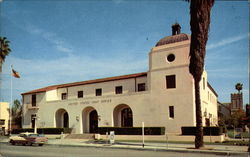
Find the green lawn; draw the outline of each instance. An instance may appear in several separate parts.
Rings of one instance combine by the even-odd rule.
[[[250,137],[249,132],[236,132],[235,130],[235,134],[233,130],[228,130],[227,133],[228,137],[233,138],[234,138],[234,133],[236,137],[240,137],[241,136],[243,138],[249,138]]]

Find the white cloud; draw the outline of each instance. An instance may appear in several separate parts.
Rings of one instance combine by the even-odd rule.
[[[25,28],[25,32],[26,31],[32,34],[40,36],[51,43],[52,44],[53,44],[56,49],[61,52],[67,53],[69,56],[73,52],[73,48],[62,39],[56,35],[57,34],[51,32],[45,31],[33,25],[29,24],[27,24]]]
[[[232,43],[239,41],[247,37],[246,35],[239,35],[237,36],[236,36],[224,39],[218,42],[212,43],[207,45],[206,49],[208,50],[213,49],[220,47],[225,46]]]

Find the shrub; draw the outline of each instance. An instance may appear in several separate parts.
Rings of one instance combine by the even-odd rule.
[[[61,132],[66,133],[70,133],[72,130],[72,128],[37,128],[37,133],[42,134],[61,134]],[[18,134],[24,132],[34,132],[34,129],[32,128],[24,128],[20,129],[13,129],[12,134]]]
[[[222,135],[222,131],[223,132],[221,127],[203,127],[203,134],[206,135],[214,135],[212,136]],[[194,126],[190,127],[181,127],[182,133],[182,135],[195,135],[196,133],[196,127]]]
[[[98,129],[98,133],[103,135],[107,133],[106,132],[114,131],[116,135],[142,135],[142,127],[99,127]],[[145,127],[144,130],[144,135],[164,135],[165,133],[165,127]]]

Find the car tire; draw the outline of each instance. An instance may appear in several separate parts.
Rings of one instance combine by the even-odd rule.
[[[39,146],[43,146],[43,144],[39,144]]]
[[[13,145],[17,144],[12,140],[9,142]]]
[[[31,142],[27,142],[26,145],[28,146],[32,146],[32,143]]]

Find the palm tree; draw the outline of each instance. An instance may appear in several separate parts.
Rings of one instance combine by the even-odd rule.
[[[195,148],[199,149],[204,146],[203,137],[202,117],[201,106],[200,93],[200,89],[199,82],[200,82],[203,71],[204,65],[204,61],[206,49],[206,45],[208,38],[208,34],[210,22],[210,12],[212,7],[214,3],[214,0],[187,0],[190,1],[190,12],[191,20],[190,18],[191,34],[191,39],[190,52],[189,57],[190,55],[190,61],[189,70],[192,75],[194,79],[195,89],[195,93],[196,115],[196,127]]]
[[[14,99],[14,104],[11,109],[11,111],[12,121],[17,125],[21,127],[22,117],[22,106],[20,101],[16,99],[15,101]]]
[[[2,72],[2,65],[5,60],[6,56],[10,54],[9,53],[11,52],[11,49],[9,47],[10,40],[9,42],[6,37],[0,37],[0,72]]]
[[[239,91],[237,92],[240,93],[241,89],[242,91],[243,85],[244,84],[238,83],[235,85],[235,89]]]

